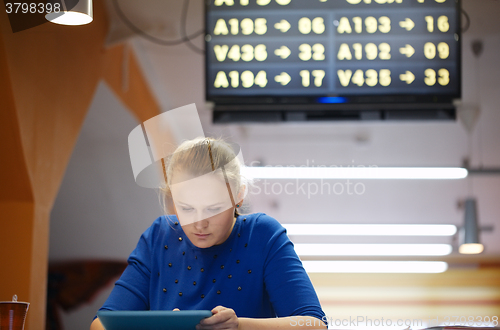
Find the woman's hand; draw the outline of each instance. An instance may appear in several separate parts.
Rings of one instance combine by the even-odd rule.
[[[211,310],[213,315],[200,321],[200,322],[196,327],[197,330],[207,330],[224,329],[237,330],[239,327],[239,321],[237,316],[233,309],[227,308],[222,306],[218,306]]]

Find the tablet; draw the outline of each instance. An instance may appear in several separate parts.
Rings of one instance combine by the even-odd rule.
[[[209,310],[191,310],[171,311],[167,310],[143,311],[103,311],[96,312],[98,317],[106,330],[195,330],[197,325],[203,318],[210,317],[213,313]]]

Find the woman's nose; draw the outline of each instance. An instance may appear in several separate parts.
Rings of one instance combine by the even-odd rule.
[[[208,220],[204,219],[199,220],[194,223],[195,228],[199,229],[200,228],[206,228],[208,225]]]

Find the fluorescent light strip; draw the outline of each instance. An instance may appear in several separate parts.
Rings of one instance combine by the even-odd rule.
[[[452,246],[448,244],[306,244],[298,243],[294,245],[296,253],[300,256],[440,256],[449,255],[452,251]]]
[[[456,225],[446,225],[392,224],[283,224],[287,231],[287,235],[320,235],[343,236],[452,236],[456,234],[457,230]]]
[[[448,269],[448,265],[446,262],[438,261],[319,261],[313,260],[315,261],[304,261],[302,262],[306,272],[311,273],[440,273],[444,272]]]
[[[467,177],[468,173],[467,169],[454,167],[318,167],[250,167],[244,166],[242,169],[243,174],[252,178],[265,179],[461,179]]]

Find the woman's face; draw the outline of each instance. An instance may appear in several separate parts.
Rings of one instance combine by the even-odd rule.
[[[212,172],[199,177],[194,178],[185,174],[179,173],[175,181],[179,182],[171,185],[172,197],[174,203],[176,214],[183,229],[186,235],[193,244],[200,248],[206,248],[216,245],[222,244],[229,236],[232,230],[234,223],[234,207],[232,203],[226,183],[220,176]]]

